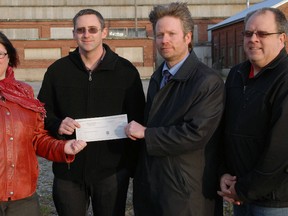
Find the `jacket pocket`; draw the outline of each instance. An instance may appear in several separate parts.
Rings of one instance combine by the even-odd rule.
[[[169,157],[168,160],[168,164],[169,164],[168,168],[170,169],[166,170],[169,172],[167,174],[170,176],[172,181],[175,186],[176,189],[182,192],[182,194],[184,194],[188,196],[191,192],[191,184],[187,175],[183,170],[183,169],[179,160],[177,157]]]

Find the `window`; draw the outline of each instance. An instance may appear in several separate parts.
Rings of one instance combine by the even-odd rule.
[[[229,59],[228,57],[229,61],[228,65],[229,64],[228,66],[233,66],[234,64],[234,51],[233,47],[229,47]]]
[[[148,37],[146,35],[146,29],[144,28],[137,28],[137,33],[138,35],[136,37],[136,29],[134,28],[109,28],[109,35],[107,36],[111,37],[126,38],[133,38],[135,37],[144,38]]]
[[[195,43],[195,44],[199,42],[198,33],[198,25],[194,25],[193,38],[193,43]]]
[[[219,61],[220,61],[222,66],[224,67],[228,66],[226,64],[226,60],[225,47],[221,47],[220,52]]]
[[[212,31],[210,30],[207,31],[208,37],[208,42],[211,42],[212,40]],[[209,24],[208,27],[208,29],[212,27],[214,24]]]
[[[238,45],[238,62],[236,63],[240,63],[244,61],[244,54],[243,50],[244,52],[243,47],[241,44],[239,47]]]

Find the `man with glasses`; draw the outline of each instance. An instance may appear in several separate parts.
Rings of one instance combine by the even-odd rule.
[[[234,216],[288,216],[288,135],[287,131],[288,113],[288,59],[285,47],[287,30],[287,21],[284,14],[278,9],[272,8],[262,8],[247,15],[245,19],[244,44],[244,49],[248,60],[232,68],[226,81],[227,98],[223,126],[223,139],[225,159],[220,185],[221,189],[218,193],[226,200],[234,204]]]
[[[64,139],[75,138],[75,129],[81,127],[75,119],[111,116],[121,114],[127,114],[129,121],[137,119],[142,123],[144,112],[145,98],[139,73],[132,63],[113,52],[103,41],[108,32],[102,15],[97,11],[90,9],[84,9],[77,13],[73,20],[74,29],[72,34],[78,45],[75,51],[70,52],[69,55],[58,60],[49,67],[45,75],[38,97],[45,105],[47,116],[45,123],[46,128],[56,137]],[[53,199],[59,216],[82,216],[87,215],[87,210],[91,201],[94,216],[124,216],[129,179],[133,174],[136,163],[139,145],[129,139],[116,139],[114,140],[94,141],[88,143],[87,148],[76,157],[74,162],[68,165],[63,163],[53,163],[54,180],[53,187]]]

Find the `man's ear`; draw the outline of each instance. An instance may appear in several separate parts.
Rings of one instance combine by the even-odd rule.
[[[103,27],[101,34],[102,32],[102,39],[107,37],[108,33],[108,29],[106,26],[104,29]]]

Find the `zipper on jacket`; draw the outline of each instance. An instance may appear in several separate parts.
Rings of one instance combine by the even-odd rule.
[[[275,191],[272,191],[272,199],[275,200],[276,200],[276,198]]]
[[[88,70],[89,76],[89,81],[92,81],[92,70]]]
[[[67,163],[68,170],[70,170],[70,163]]]
[[[243,90],[243,94],[245,94],[247,86],[248,85],[244,85]]]

